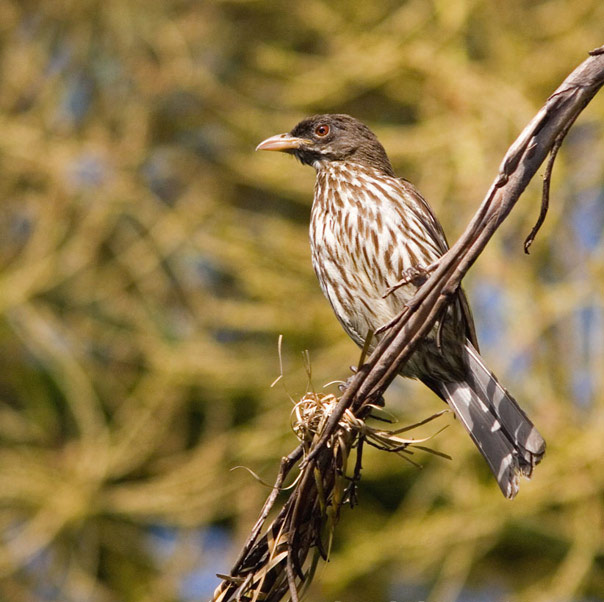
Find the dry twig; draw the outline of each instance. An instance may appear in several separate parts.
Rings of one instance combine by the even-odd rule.
[[[294,432],[302,443],[288,456],[283,458],[278,476],[256,524],[229,576],[223,576],[224,581],[215,593],[214,602],[225,602],[229,600],[260,600],[277,602],[289,590],[292,600],[297,601],[300,586],[309,582],[317,560],[316,554],[313,562],[306,562],[313,547],[324,560],[328,557],[332,535],[343,505],[347,503],[353,506],[356,500],[356,486],[360,478],[363,444],[367,443],[379,449],[396,453],[408,459],[409,446],[448,457],[423,446],[427,439],[404,439],[401,434],[441,416],[447,409],[432,416],[415,425],[395,430],[389,430],[368,426],[364,421],[374,406],[366,404],[356,416],[350,409],[346,410],[330,440],[310,469],[308,464],[300,473],[286,502],[263,536],[259,537],[264,524],[295,462],[309,453],[323,434],[327,423],[338,403],[336,396],[309,392],[295,405],[292,415]],[[357,455],[353,464],[349,461],[354,451]],[[349,464],[354,466],[349,476]]]

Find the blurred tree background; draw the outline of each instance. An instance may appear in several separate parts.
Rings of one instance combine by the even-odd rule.
[[[505,150],[561,80],[603,40],[604,4],[601,0],[514,0],[232,1],[156,0],[0,0],[0,397],[0,599],[4,601],[179,602],[208,599],[254,521],[268,491],[245,470],[230,471],[243,464],[270,481],[281,457],[296,445],[288,424],[291,404],[308,386],[302,352],[310,349],[314,387],[347,375],[359,352],[340,329],[312,274],[306,233],[315,174],[288,157],[252,152],[258,142],[315,112],[348,112],[371,125],[387,148],[397,172],[415,183],[435,208],[452,240],[460,233],[489,186]],[[330,562],[320,570],[309,598],[318,601],[555,601],[604,599],[604,310],[604,99],[600,95],[581,117],[564,146],[555,171],[550,215],[528,258],[521,246],[537,215],[540,191],[535,182],[473,269],[466,282],[486,359],[531,415],[549,443],[545,460],[514,502],[505,501],[465,432],[455,423],[431,443],[454,461],[421,456],[422,471],[384,453],[367,451],[359,507],[343,514]],[[439,401],[425,388],[401,380],[388,392],[388,407],[404,425],[442,409]],[[269,386],[279,372],[277,338],[282,332],[285,388]]]

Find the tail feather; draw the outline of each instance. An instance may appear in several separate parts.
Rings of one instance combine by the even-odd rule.
[[[513,398],[501,385],[483,362],[481,357],[469,342],[465,347],[467,371],[466,380],[458,382],[439,382],[436,387],[437,391],[451,407],[472,438],[486,460],[506,498],[514,498],[518,491],[518,476],[530,477],[535,465],[539,463],[545,452],[545,442],[532,423]]]

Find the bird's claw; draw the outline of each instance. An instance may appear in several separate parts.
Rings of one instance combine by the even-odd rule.
[[[345,381],[341,381],[338,385],[338,389],[339,389],[341,393],[344,393],[350,385],[353,379],[355,378],[357,370],[355,367],[351,366],[351,371],[352,369],[353,374],[346,379]],[[371,403],[375,406],[382,407],[386,406],[385,405],[385,401],[381,395],[376,400]]]
[[[338,389],[343,393],[349,386],[353,379],[356,375],[357,371],[357,367],[355,366],[350,366],[350,369],[352,373],[345,381],[341,381],[338,385]]]
[[[379,335],[393,327],[401,319],[402,315],[408,311],[408,306],[404,306],[403,310],[392,319],[386,323],[376,330],[376,335]]]
[[[381,297],[385,298],[403,286],[409,284],[413,284],[420,286],[425,282],[429,274],[437,268],[440,261],[436,261],[426,267],[420,266],[411,266],[402,272],[402,278],[397,283],[392,286],[391,285]]]
[[[338,383],[338,388],[343,394],[349,386],[351,382],[355,375],[352,375],[349,377],[344,381],[342,381],[339,385]]]

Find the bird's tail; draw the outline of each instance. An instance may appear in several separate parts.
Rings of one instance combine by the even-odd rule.
[[[468,341],[465,348],[467,371],[466,381],[439,383],[436,388],[438,392],[451,407],[470,435],[489,465],[504,495],[508,498],[514,498],[518,491],[518,476],[530,477],[535,465],[539,463],[545,452],[545,442],[528,417],[485,365],[481,357]]]

